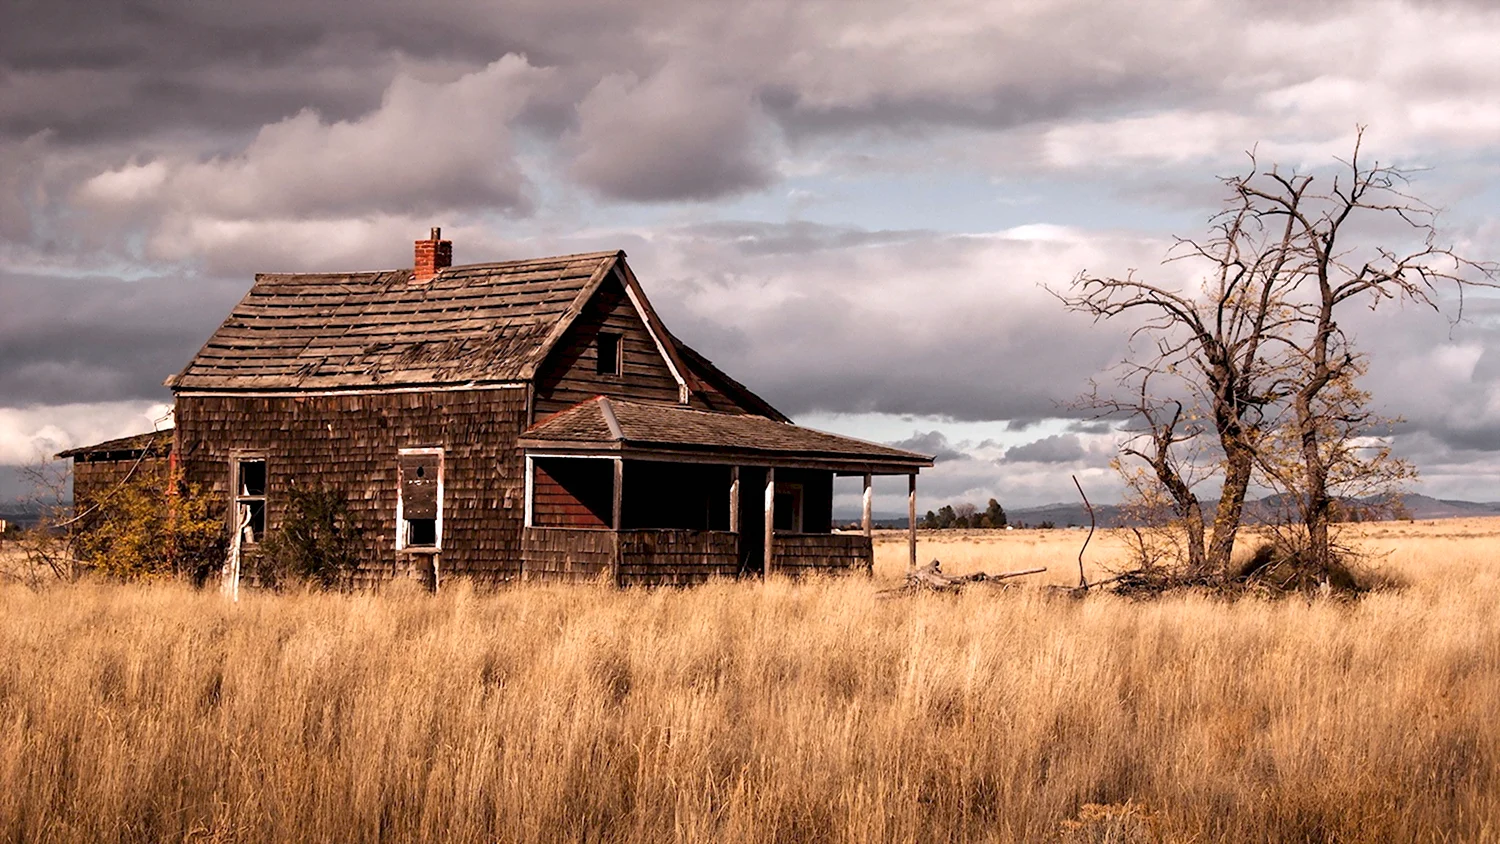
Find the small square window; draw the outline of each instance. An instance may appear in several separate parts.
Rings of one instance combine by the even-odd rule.
[[[615,375],[620,375],[621,357],[620,353],[621,335],[610,333],[600,333],[597,338],[596,374]]]

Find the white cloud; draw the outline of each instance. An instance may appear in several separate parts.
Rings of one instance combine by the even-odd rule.
[[[61,450],[158,429],[170,424],[168,405],[144,401],[86,403],[18,408],[0,408],[0,465],[25,465],[49,459]]]

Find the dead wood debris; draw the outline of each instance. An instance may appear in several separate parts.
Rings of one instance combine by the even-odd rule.
[[[879,592],[879,597],[892,597],[928,591],[943,592],[956,592],[971,584],[978,583],[987,583],[1003,585],[1003,581],[1018,577],[1045,572],[1046,567],[993,574],[980,572],[964,575],[950,576],[942,573],[940,561],[934,558],[929,564],[907,573],[905,582],[901,586]]]

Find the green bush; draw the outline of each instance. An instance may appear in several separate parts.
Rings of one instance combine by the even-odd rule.
[[[325,588],[347,588],[357,565],[357,532],[353,527],[346,500],[338,492],[321,487],[303,488],[292,486],[287,489],[287,504],[280,525],[268,533],[253,564],[261,585],[276,588],[294,580]]]

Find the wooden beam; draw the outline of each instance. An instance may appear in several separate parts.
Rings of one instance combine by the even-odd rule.
[[[763,570],[764,576],[769,577],[773,572],[774,514],[775,492],[774,468],[767,468],[764,507],[764,559]]]
[[[909,481],[909,496],[908,505],[909,525],[908,534],[909,556],[909,571],[915,571],[917,567],[917,502],[916,496],[917,482],[917,476],[915,472],[908,475]]]
[[[862,519],[862,526],[864,534],[869,539],[872,535],[872,477],[871,473],[864,473],[863,478]]]
[[[740,467],[736,465],[731,467],[731,480],[729,494],[729,530],[733,533],[740,533]]]

